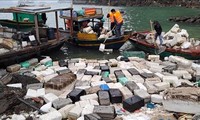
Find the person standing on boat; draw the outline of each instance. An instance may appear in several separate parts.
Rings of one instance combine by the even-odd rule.
[[[162,28],[159,22],[157,21],[153,21],[153,26],[155,31],[156,31],[155,35],[155,39],[156,41],[158,36],[159,37],[160,43],[161,46],[163,43],[163,37],[161,36],[162,30]]]
[[[46,24],[47,19],[46,14],[47,13],[42,13],[41,16],[42,19],[44,24]]]
[[[96,32],[98,37],[99,36],[100,36],[103,29],[104,19],[101,19],[100,21],[95,24],[94,28],[94,32]]]
[[[113,13],[114,21],[116,25],[115,31],[116,33],[116,37],[120,37],[121,35],[121,28],[123,24],[123,18],[119,10],[117,11],[114,9],[112,9],[111,12]]]
[[[114,30],[113,29],[115,25],[114,16],[115,15],[111,12],[107,14],[107,18],[111,19],[110,20],[111,25],[110,26],[110,30]],[[113,36],[114,35],[114,31],[112,31]]]

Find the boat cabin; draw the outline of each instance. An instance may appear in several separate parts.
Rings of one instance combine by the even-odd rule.
[[[60,12],[60,17],[63,18],[66,24],[65,25],[65,29],[70,30],[72,30],[74,34],[72,35],[77,36],[89,36],[89,37],[93,36],[95,40],[100,35],[96,36],[96,34],[92,32],[84,32],[84,29],[88,27],[92,27],[87,29],[93,29],[95,33],[95,25],[99,23],[103,23],[102,22],[104,16],[103,13],[102,8],[82,8],[82,10],[74,11],[72,13],[72,19],[70,16],[69,12],[63,11]],[[79,39],[81,39],[80,37]],[[70,21],[71,20],[73,21]],[[72,26],[74,27],[71,27]]]
[[[33,22],[34,24],[34,15],[30,14],[22,13],[13,13],[13,20],[16,21],[18,20],[20,22]],[[42,20],[42,14],[39,14],[38,17],[38,21],[41,22]]]

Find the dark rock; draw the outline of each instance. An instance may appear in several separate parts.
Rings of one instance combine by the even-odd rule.
[[[20,104],[21,102],[16,98],[20,97],[24,97],[24,96],[26,93],[27,92],[23,89],[16,88],[6,87],[1,86],[0,89],[0,114],[5,113],[10,113],[12,114],[15,109],[14,108],[15,106]]]
[[[191,18],[185,21],[188,23],[193,23],[197,20],[195,18]]]

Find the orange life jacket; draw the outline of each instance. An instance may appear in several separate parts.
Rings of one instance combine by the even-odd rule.
[[[116,22],[119,23],[123,22],[123,19],[121,14],[120,11],[116,11],[116,13],[114,15]]]
[[[114,15],[111,11],[109,14],[109,16],[110,22],[113,23],[114,21]]]

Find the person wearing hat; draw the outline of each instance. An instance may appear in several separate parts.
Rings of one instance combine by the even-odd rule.
[[[123,19],[121,14],[119,10],[117,11],[114,9],[112,9],[111,12],[113,13],[114,21],[116,25],[115,30],[117,38],[118,37],[122,36],[121,35],[121,28],[123,24]]]

